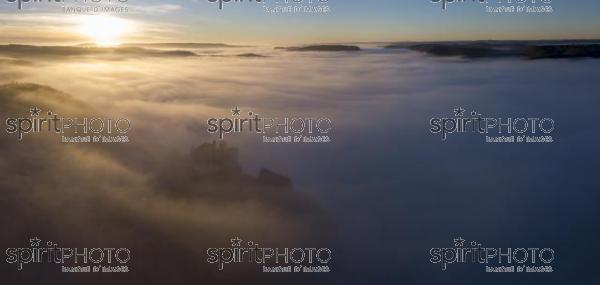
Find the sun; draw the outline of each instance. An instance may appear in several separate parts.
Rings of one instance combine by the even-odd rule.
[[[123,36],[130,32],[131,27],[128,21],[113,16],[99,15],[86,15],[78,18],[78,32],[86,36],[95,44],[102,46],[112,46],[119,45]]]

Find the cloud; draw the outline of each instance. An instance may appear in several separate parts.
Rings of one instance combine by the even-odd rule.
[[[137,132],[130,133],[132,144],[115,146],[61,145],[53,134],[32,135],[20,142],[4,132],[0,137],[1,154],[0,173],[11,178],[0,180],[0,223],[12,233],[0,237],[2,247],[17,247],[33,236],[53,240],[66,247],[82,246],[127,247],[132,251],[132,273],[124,276],[127,283],[162,284],[176,281],[180,284],[185,284],[192,280],[209,282],[240,282],[252,276],[260,278],[260,267],[250,265],[241,269],[232,268],[227,276],[216,277],[217,268],[206,262],[206,248],[225,246],[231,237],[238,236],[259,241],[263,244],[291,246],[302,244],[309,246],[328,240],[333,232],[331,225],[322,211],[304,194],[242,172],[235,158],[224,158],[224,164],[204,159],[202,150],[192,157],[189,151],[176,153],[154,140],[147,140]],[[93,116],[104,115],[101,111],[83,101],[49,87],[35,84],[9,84],[0,86],[0,111],[3,121],[8,114],[17,116],[33,105],[66,116]],[[58,280],[63,284],[77,284],[82,282],[68,278],[66,274],[55,276],[59,269],[20,276],[11,264],[3,263],[0,269],[5,280],[22,284],[36,284],[41,276]],[[133,120],[136,128],[146,129],[157,128],[151,124]],[[104,284],[103,279],[84,277],[87,284]]]
[[[448,278],[430,270],[425,263],[413,263],[427,257],[427,249],[449,241],[448,236],[458,232],[496,244],[548,246],[564,244],[564,236],[547,236],[566,227],[573,229],[571,244],[594,244],[586,232],[599,216],[593,202],[598,200],[595,168],[590,166],[589,155],[597,153],[598,128],[588,122],[598,103],[598,61],[589,60],[486,60],[478,61],[432,57],[409,51],[370,49],[355,53],[295,53],[275,51],[271,47],[189,48],[199,55],[224,55],[187,57],[133,57],[110,61],[94,54],[57,60],[37,57],[29,67],[11,63],[14,57],[0,68],[4,81],[16,80],[51,86],[69,95],[71,99],[56,100],[56,94],[43,90],[0,103],[0,114],[25,111],[32,102],[41,102],[68,115],[66,108],[77,100],[94,107],[89,112],[130,118],[134,123],[135,147],[85,147],[57,145],[55,140],[15,143],[14,137],[0,140],[0,170],[12,179],[3,179],[0,222],[15,231],[7,231],[2,244],[19,242],[35,228],[46,235],[57,235],[57,229],[79,229],[59,236],[66,241],[131,242],[145,260],[140,266],[159,281],[171,278],[182,284],[189,283],[185,276],[210,283],[221,278],[204,264],[199,249],[237,231],[273,242],[315,242],[312,231],[330,230],[312,199],[281,191],[267,194],[256,190],[253,183],[243,183],[247,194],[236,194],[239,184],[265,166],[292,178],[295,186],[314,197],[336,218],[335,229],[342,228],[338,241],[346,250],[335,254],[343,263],[332,276],[351,284],[369,284],[384,274],[397,283]],[[206,132],[206,118],[228,116],[233,105],[269,116],[326,116],[333,119],[334,133],[332,145],[290,146],[261,144],[258,135],[230,136],[228,143],[238,148],[243,172],[238,181],[212,181],[195,172],[190,150],[214,138]],[[558,144],[496,147],[481,142],[479,137],[464,135],[444,142],[429,133],[428,122],[432,116],[448,115],[458,105],[494,116],[550,116],[559,123]],[[577,259],[587,257],[585,248],[576,248],[578,253],[561,260],[561,267],[577,268],[577,275],[588,270]],[[265,54],[266,58],[247,58],[231,56],[244,53]],[[35,218],[42,216],[57,223],[40,224]],[[526,234],[515,237],[514,228],[528,228]],[[153,262],[152,257],[160,256],[172,263]],[[390,255],[389,239],[399,244]],[[157,267],[165,265],[168,270],[154,274]],[[240,278],[255,276],[240,272]],[[569,252],[565,246],[556,252]],[[551,219],[557,223],[538,223]],[[500,281],[484,280],[492,285]]]

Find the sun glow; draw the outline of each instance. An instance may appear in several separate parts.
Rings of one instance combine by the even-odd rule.
[[[112,46],[119,45],[123,36],[131,30],[130,24],[125,20],[111,16],[99,15],[87,15],[78,18],[78,31],[89,38],[95,44],[102,46]]]

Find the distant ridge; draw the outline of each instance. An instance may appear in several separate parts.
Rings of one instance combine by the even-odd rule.
[[[99,47],[93,46],[89,47],[81,46],[41,46],[8,44],[10,45],[0,45],[0,55],[21,58],[30,58],[34,57],[41,58],[52,58],[78,56],[94,55],[117,56],[124,56],[131,57],[135,56],[142,57],[179,57],[196,56],[198,55],[190,51],[180,50],[158,50],[139,47]]]
[[[307,45],[309,46],[291,47],[275,47],[276,50],[299,51],[361,51],[361,48],[357,46],[349,45]]]
[[[488,58],[511,57],[518,57],[532,59],[567,58],[600,58],[600,41],[590,40],[580,40],[576,41],[568,40],[559,40],[557,41],[489,41],[453,42],[397,43],[388,45],[383,48],[388,49],[408,49],[436,56],[445,57],[457,56],[467,58]]]
[[[383,47],[410,47],[411,45],[424,44],[468,44],[491,45],[504,45],[502,46],[511,45],[553,45],[558,44],[562,45],[569,44],[600,44],[600,39],[573,39],[569,40],[468,40],[446,41],[405,41],[391,42]]]
[[[232,48],[247,47],[251,46],[237,45],[233,45],[221,43],[197,43],[189,42],[187,43],[131,43],[121,45],[123,46],[130,46],[153,47],[163,47],[190,48]]]

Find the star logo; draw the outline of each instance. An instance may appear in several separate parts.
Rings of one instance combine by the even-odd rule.
[[[41,240],[37,237],[36,237],[29,239],[30,243],[30,244],[32,247],[36,247],[40,246],[40,244]]]
[[[464,116],[464,112],[467,111],[461,107],[459,107],[454,109],[455,116],[460,116],[460,117]]]
[[[235,108],[231,110],[234,117],[235,116],[240,116],[241,114],[240,112],[242,111],[239,109],[240,108],[236,106]]]
[[[231,239],[230,240],[231,244],[233,247],[237,247],[241,246],[242,239],[238,238],[240,237],[236,237]]]
[[[30,112],[32,117],[37,117],[39,116],[41,111],[40,109],[36,107],[32,107],[31,109],[30,107]]]
[[[453,239],[454,243],[454,246],[457,247],[463,247],[464,245],[465,240],[461,237],[460,237]]]

